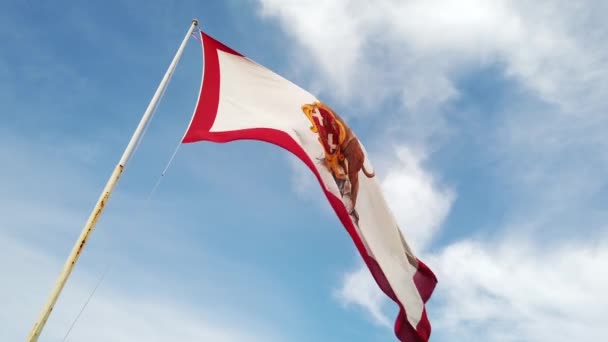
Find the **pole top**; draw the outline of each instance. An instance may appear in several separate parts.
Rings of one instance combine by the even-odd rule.
[[[198,19],[192,19],[192,22],[194,26],[198,26],[199,22]]]

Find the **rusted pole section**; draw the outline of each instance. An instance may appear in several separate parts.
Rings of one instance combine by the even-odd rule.
[[[39,316],[32,328],[26,341],[31,342],[37,341],[64,286],[75,265],[107,202],[124,169],[144,131],[146,125],[158,103],[162,94],[168,83],[185,48],[187,42],[198,23],[194,18],[178,50],[141,119],[121,157],[106,184],[81,233],[63,267],[49,296],[47,301],[40,312]]]

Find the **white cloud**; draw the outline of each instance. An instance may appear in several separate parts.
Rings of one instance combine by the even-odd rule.
[[[397,160],[388,169],[381,182],[387,200],[408,243],[414,251],[423,252],[436,234],[447,215],[455,198],[455,194],[452,190],[441,185],[431,173],[422,167],[426,157],[422,152],[413,150],[402,145],[396,149]]]
[[[360,58],[364,41],[364,36],[353,35],[359,28],[361,24],[359,19],[351,12],[351,8],[338,1],[320,1],[316,2],[292,1],[287,2],[275,1],[263,1],[262,14],[267,15],[278,16],[283,22],[298,39],[306,39],[305,48],[312,50],[314,56],[327,74],[329,78],[335,81],[333,85],[337,87],[336,91],[345,96],[349,90],[347,79],[352,72],[356,68]],[[290,26],[290,21],[297,24]],[[331,23],[327,26],[323,24]],[[311,51],[307,51],[308,56]]]
[[[605,266],[608,262],[608,233],[604,231],[599,233],[595,241],[554,244],[531,240],[526,236],[517,237],[512,234],[495,241],[465,240],[450,245],[437,254],[426,258],[441,281],[435,299],[439,304],[432,313],[436,329],[456,340],[511,341],[554,341],[601,340],[607,331],[603,320],[608,314],[608,297],[604,291],[608,286],[608,273]]]
[[[458,95],[453,80],[461,70],[497,63],[504,65],[505,75],[513,77],[546,100],[566,105],[571,101],[578,103],[601,100],[608,89],[605,81],[607,69],[598,67],[608,55],[608,49],[596,45],[597,39],[606,36],[605,26],[592,25],[603,21],[597,13],[605,4],[598,1],[587,1],[583,4],[560,1],[525,2],[521,1],[442,0],[424,1],[379,1],[372,3],[358,0],[322,1],[296,1],[260,0],[262,16],[275,18],[312,60],[301,60],[319,67],[318,76],[326,81],[330,96],[347,101],[363,98],[376,104],[386,95],[403,94],[403,102],[410,111],[436,106]],[[596,87],[597,82],[602,82],[603,87]]]

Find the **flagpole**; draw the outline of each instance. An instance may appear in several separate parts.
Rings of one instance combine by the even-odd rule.
[[[97,222],[113,190],[119,179],[126,164],[132,155],[139,140],[143,133],[147,123],[168,83],[184,50],[188,40],[198,23],[198,19],[193,19],[187,33],[184,38],[148,106],[133,134],[118,163],[115,167],[103,190],[82,231],[63,267],[50,294],[35,323],[27,339],[28,342],[36,342],[38,339],[62,290],[90,235],[94,229]]]

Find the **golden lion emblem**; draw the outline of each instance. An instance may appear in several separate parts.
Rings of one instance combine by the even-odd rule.
[[[312,124],[310,128],[311,131],[318,134],[318,139],[324,150],[324,161],[325,165],[332,174],[338,185],[343,196],[348,193],[343,191],[343,185],[347,179],[350,184],[350,189],[349,196],[352,203],[352,209],[351,213],[357,217],[355,210],[356,201],[359,187],[358,175],[360,170],[369,178],[375,177],[375,173],[367,170],[364,165],[365,155],[358,139],[354,133],[336,113],[326,105],[320,102],[315,102],[311,104],[304,104],[301,108]]]

